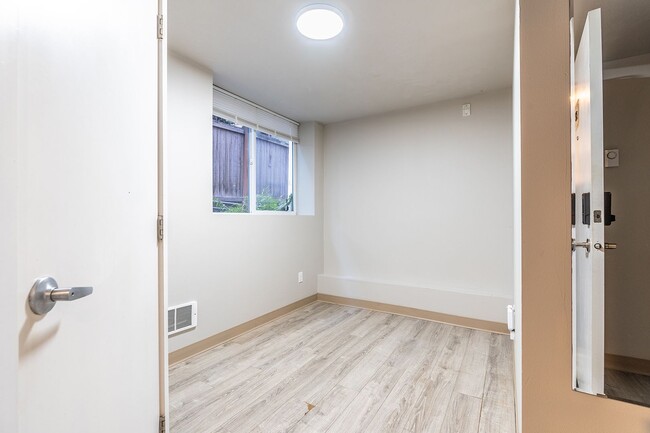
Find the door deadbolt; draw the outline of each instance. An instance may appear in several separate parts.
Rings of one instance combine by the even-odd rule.
[[[615,243],[605,243],[604,245],[604,249],[617,249],[617,244]],[[597,250],[601,250],[603,249],[603,245],[600,243],[596,243],[595,242],[594,247]]]

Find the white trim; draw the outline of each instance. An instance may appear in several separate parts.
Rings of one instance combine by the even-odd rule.
[[[514,373],[516,421],[516,433],[522,433],[522,413],[523,376],[522,369],[523,324],[522,315],[523,306],[522,299],[522,182],[521,121],[521,23],[520,0],[515,0],[514,27],[513,72],[513,201],[514,215],[513,222],[514,240],[513,244],[514,254],[513,266],[515,323],[516,327],[514,338]]]
[[[318,293],[383,303],[421,309],[446,314],[481,320],[504,323],[504,311],[514,300],[495,294],[484,294],[477,291],[463,291],[456,289],[412,286],[397,283],[373,281],[346,277],[321,274],[318,278],[317,289]]]
[[[256,141],[257,135],[253,129],[248,135],[248,143],[245,144],[248,146],[249,168],[248,166],[249,178],[249,187],[247,192],[249,200],[249,213],[254,214],[256,211],[256,197],[257,193],[256,180],[256,156],[257,150]]]
[[[292,209],[296,210],[295,209],[295,165],[294,161],[295,143],[293,142],[289,142],[288,150],[289,158],[288,164],[289,172],[288,184],[287,197],[292,196]]]
[[[603,67],[603,76],[604,80],[620,78],[645,78],[650,77],[650,54],[642,54],[644,55],[635,56],[612,61],[604,62]]]
[[[604,69],[603,74],[603,79],[608,80],[622,78],[646,78],[650,77],[650,63],[645,65],[640,65],[625,67],[609,69]]]
[[[266,215],[287,216],[298,215],[295,209],[292,211],[284,211],[262,210],[257,210],[254,212],[213,212],[212,211],[213,215],[236,216],[241,216],[252,215],[250,216],[259,215]],[[308,216],[314,216],[312,215],[305,215]]]
[[[288,193],[293,194],[292,211],[272,210],[257,210],[257,198],[256,171],[257,161],[256,157],[257,151],[257,137],[256,130],[252,129],[248,135],[248,141],[246,144],[248,151],[248,161],[244,162],[248,164],[248,177],[249,187],[247,192],[248,200],[248,212],[213,212],[214,214],[249,215],[296,215],[296,160],[295,155],[297,143],[288,140],[288,157],[289,159],[287,167],[289,168],[288,179]]]
[[[167,162],[167,139],[168,53],[167,35],[168,23],[168,0],[158,0],[158,14],[162,19],[162,37],[157,40],[157,95],[158,99],[157,120],[157,150],[158,154],[157,181],[157,215],[163,217],[163,230],[166,230],[168,213],[167,192],[168,171]],[[157,294],[158,318],[159,408],[159,416],[168,419],[169,409],[169,367],[168,356],[169,342],[167,333],[168,285],[168,236],[164,236],[162,241],[158,241],[158,290]],[[169,433],[171,424],[167,422],[165,426],[165,433]]]
[[[575,182],[573,178],[573,168],[576,162],[575,147],[574,139],[575,135],[575,122],[573,116],[576,108],[575,103],[576,99],[575,90],[575,18],[571,17],[569,22],[570,28],[570,80],[571,106],[569,122],[570,122],[571,140],[571,193],[575,195]],[[576,300],[576,289],[577,285],[576,276],[576,252],[572,251],[572,265],[572,352],[572,371],[571,386],[575,391],[577,382],[576,369],[576,351],[573,344],[576,340],[576,334],[577,312],[575,300]],[[576,226],[572,224],[571,231],[571,238],[576,239]]]

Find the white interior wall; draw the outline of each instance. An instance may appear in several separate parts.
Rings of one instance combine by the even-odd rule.
[[[319,215],[322,230],[322,200],[323,154],[323,126],[315,122],[308,122],[300,125],[299,133],[301,138],[295,157],[296,162],[297,187],[295,192],[296,198],[296,212],[300,215]]]
[[[604,129],[606,149],[620,149],[620,167],[605,168],[605,189],[613,193],[612,211],[618,219],[605,229],[606,242],[618,243],[618,250],[607,250],[605,276],[605,336],[606,352],[629,357],[650,360],[650,341],[647,336],[650,325],[650,315],[647,310],[650,303],[650,268],[647,263],[650,258],[650,228],[647,223],[650,212],[650,171],[648,167],[650,158],[650,78],[637,79],[617,79],[604,81]]]
[[[325,129],[324,230],[324,273],[319,278],[319,292],[417,308],[478,319],[505,322],[506,305],[513,301],[513,177],[512,90],[497,91],[379,116],[327,125]],[[471,102],[471,117],[461,117],[461,106]]]
[[[322,272],[323,251],[322,216],[318,214],[322,173],[320,157],[322,128],[319,124],[302,124],[297,160],[298,184],[296,194],[298,215],[281,215],[216,214],[212,212],[212,72],[172,54],[169,59],[168,80],[168,161],[169,175],[167,232],[169,236],[169,306],[191,301],[198,301],[198,325],[196,329],[169,338],[171,352],[316,293],[316,276]],[[304,272],[304,282],[299,284],[297,278],[298,271]]]

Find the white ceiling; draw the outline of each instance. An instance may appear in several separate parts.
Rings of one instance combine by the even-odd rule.
[[[602,42],[603,46],[603,61],[609,61],[642,55],[650,53],[650,0],[574,0],[574,15],[577,40],[580,38],[588,12],[601,7]]]
[[[241,96],[298,121],[314,120],[328,123],[371,115],[510,86],[512,78],[514,0],[332,0],[327,3],[342,10],[346,24],[342,33],[330,41],[310,41],[297,32],[295,22],[297,12],[306,5],[320,1],[294,0],[169,0],[169,45],[171,49],[213,70],[215,84]]]

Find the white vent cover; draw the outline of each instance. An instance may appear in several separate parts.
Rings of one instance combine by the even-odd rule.
[[[195,301],[168,308],[168,335],[173,335],[188,329],[195,328],[197,323],[197,303]]]

